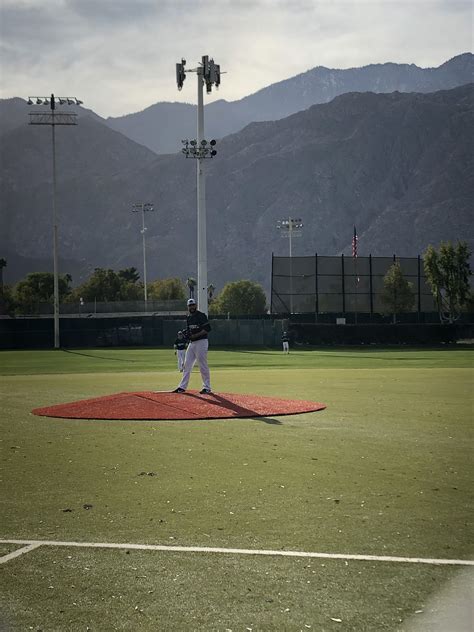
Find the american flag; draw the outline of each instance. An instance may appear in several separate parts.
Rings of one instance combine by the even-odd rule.
[[[352,255],[355,259],[358,255],[357,248],[358,242],[358,238],[356,228],[354,224],[354,231],[352,241]]]

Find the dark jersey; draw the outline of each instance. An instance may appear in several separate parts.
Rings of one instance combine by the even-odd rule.
[[[284,342],[289,342],[289,336],[287,334],[283,334],[281,339],[283,343]]]
[[[197,310],[195,312],[187,316],[187,325],[189,332],[191,335],[199,333],[205,330],[206,334],[202,336],[198,339],[207,339],[207,332],[211,331],[211,328],[209,324],[207,315]]]
[[[175,349],[180,350],[185,350],[187,345],[187,343],[186,339],[182,338],[177,338],[175,341],[174,345]]]

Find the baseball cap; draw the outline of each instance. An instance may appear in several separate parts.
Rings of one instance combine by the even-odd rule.
[[[189,298],[187,302],[187,306],[194,305],[196,305],[196,301],[192,298]]]

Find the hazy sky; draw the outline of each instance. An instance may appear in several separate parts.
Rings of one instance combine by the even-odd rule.
[[[0,97],[56,94],[81,98],[85,106],[106,117],[134,112],[160,101],[196,102],[196,75],[189,75],[181,92],[176,91],[175,63],[185,56],[188,68],[195,68],[206,53],[226,71],[219,90],[204,100],[222,98],[229,101],[239,99],[268,85],[321,65],[333,68],[344,68],[389,61],[416,64],[423,67],[437,66],[455,55],[472,50],[472,2],[463,0],[0,0]]]

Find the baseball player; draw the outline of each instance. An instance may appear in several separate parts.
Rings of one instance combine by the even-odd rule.
[[[200,394],[211,394],[210,373],[207,360],[208,346],[208,334],[211,330],[207,315],[197,310],[197,305],[195,300],[190,298],[187,303],[189,314],[187,317],[187,335],[189,343],[186,352],[182,378],[180,384],[173,392],[178,393],[184,393],[188,385],[192,369],[196,361],[198,362],[203,383]]]
[[[283,352],[289,354],[289,337],[287,332],[285,331],[284,331],[281,338],[283,346]]]
[[[175,355],[177,355],[178,371],[183,373],[185,357],[186,349],[188,343],[182,331],[178,331],[176,340],[173,346],[175,350]]]

